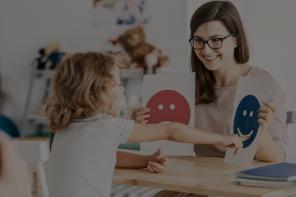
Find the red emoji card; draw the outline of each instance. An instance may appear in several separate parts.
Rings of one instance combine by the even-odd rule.
[[[149,108],[150,110],[147,124],[164,124],[172,122],[177,122],[185,124],[194,128],[195,91],[195,73],[175,73],[172,74],[145,75],[143,81],[142,106]],[[154,153],[159,147],[163,147],[163,155],[188,156],[193,156],[193,144],[180,143],[163,140],[151,142],[140,142],[140,150],[142,155],[149,155]]]

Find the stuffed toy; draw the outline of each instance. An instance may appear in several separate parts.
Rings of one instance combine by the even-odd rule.
[[[38,52],[40,56],[37,58],[36,59],[37,65],[37,69],[42,69],[40,70],[45,69],[45,65],[47,61],[47,56],[45,56],[44,48],[41,48]]]
[[[127,30],[124,34],[120,35],[118,39],[108,41],[114,44],[115,45],[119,43],[124,49],[131,57],[132,61],[131,68],[137,68],[141,67],[144,68],[144,74],[155,74],[155,71],[156,67],[163,67],[168,66],[169,60],[168,56],[163,56],[160,50],[159,50],[152,45],[146,43],[146,37],[144,31],[142,27],[139,26],[134,28]]]
[[[51,42],[45,47],[44,51],[46,56],[48,56],[48,61],[46,62],[45,69],[54,69],[60,61],[65,54],[64,52],[60,52],[61,46],[59,42]]]

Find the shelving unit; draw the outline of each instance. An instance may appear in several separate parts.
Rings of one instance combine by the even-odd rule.
[[[125,79],[134,78],[142,78],[143,76],[143,68],[125,68],[127,69],[122,69],[120,70],[121,78]],[[156,70],[156,74],[169,73],[173,70],[172,69],[171,67],[157,67]]]
[[[30,80],[29,89],[26,101],[25,108],[22,121],[21,133],[21,137],[25,137],[26,135],[26,130],[28,123],[41,124],[46,125],[48,124],[48,120],[46,117],[37,115],[38,114],[29,114],[30,105],[31,105],[32,94],[34,83],[36,78],[41,78],[41,77],[49,79],[51,79],[53,75],[54,70],[37,70],[37,65],[35,64],[33,64],[31,71]]]
[[[28,120],[30,121],[34,121],[34,123],[40,123],[48,125],[49,121],[47,117],[38,115],[36,114],[29,114],[27,117]]]
[[[141,68],[127,68],[125,69],[120,69],[120,75],[122,79],[137,78],[139,78],[143,76],[143,69]]]

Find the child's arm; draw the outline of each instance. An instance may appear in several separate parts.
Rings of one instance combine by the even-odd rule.
[[[150,172],[160,172],[169,164],[169,160],[164,156],[162,154],[162,148],[160,148],[152,155],[144,155],[134,154],[126,152],[121,151],[117,151],[117,155],[116,168],[148,168]]]
[[[239,137],[236,134],[232,135],[224,135],[216,134],[196,129],[180,123],[158,124],[150,124],[148,125],[135,123],[132,131],[129,137],[128,141],[137,142],[141,142],[161,140],[167,140],[179,142],[183,143],[206,144],[219,144],[224,147],[228,147],[237,149],[234,154],[237,154],[241,149],[243,145],[242,142],[248,139],[250,137]]]

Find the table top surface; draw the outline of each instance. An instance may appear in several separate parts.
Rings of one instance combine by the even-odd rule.
[[[166,167],[164,171],[160,173],[152,173],[145,169],[122,169],[116,168],[112,180],[113,183],[150,187],[182,192],[213,196],[242,197],[282,197],[296,194],[296,189],[292,190],[277,188],[273,188],[250,186],[243,186],[228,180],[235,177],[234,173],[239,171],[246,170],[246,168],[227,163],[224,163],[224,158],[210,157],[186,156],[167,156],[171,163]],[[273,164],[273,162],[261,162],[254,160],[251,166],[253,168]],[[26,165],[29,171],[36,172],[36,167],[30,163]],[[47,168],[47,161],[45,164],[45,171]]]
[[[112,182],[116,183],[158,188],[175,191],[205,195],[217,196],[242,197],[264,197],[287,196],[292,194],[296,194],[296,190],[289,190],[277,188],[273,188],[249,186],[243,186],[228,180],[235,177],[234,173],[240,171],[245,170],[246,168],[227,163],[225,163],[223,158],[188,156],[168,156],[170,163],[162,173],[151,173],[146,169],[115,169]],[[259,167],[272,164],[272,162],[265,162],[253,161],[251,168]]]

